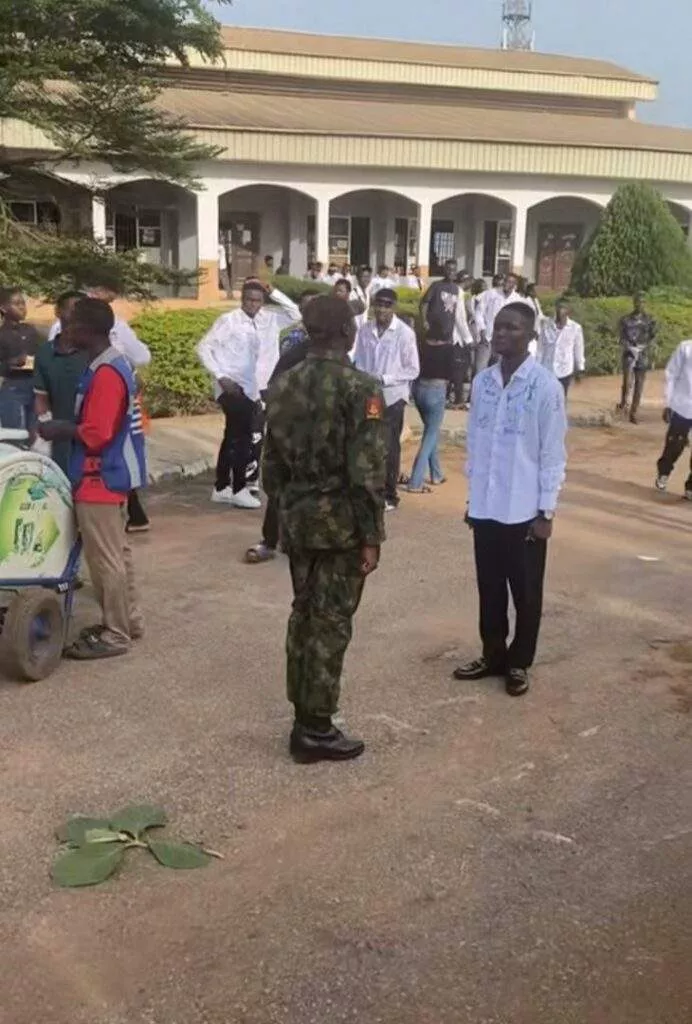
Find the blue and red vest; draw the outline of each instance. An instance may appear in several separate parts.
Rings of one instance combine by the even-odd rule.
[[[75,405],[75,419],[78,426],[81,421],[85,397],[99,368],[107,364],[119,373],[127,388],[127,411],[118,432],[111,442],[97,455],[90,454],[78,437],[74,438],[69,468],[70,480],[75,491],[85,476],[100,476],[106,487],[113,492],[125,494],[146,484],[147,478],[144,434],[142,424],[141,406],[138,398],[135,378],[129,363],[115,348],[110,347],[93,361],[83,373],[78,386]]]

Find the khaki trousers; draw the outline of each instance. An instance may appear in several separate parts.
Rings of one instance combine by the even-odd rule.
[[[105,642],[126,644],[143,633],[143,621],[138,601],[131,550],[125,529],[125,505],[76,502],[77,520],[82,539],[84,554],[95,593],[102,610]]]

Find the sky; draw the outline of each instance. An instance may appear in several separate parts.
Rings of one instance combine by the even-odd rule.
[[[690,85],[690,40],[692,36],[692,3],[688,0],[663,0],[659,5],[644,4],[642,0],[533,0],[536,50],[609,60],[660,81],[659,102],[639,104],[638,115],[641,120],[692,128],[692,89]],[[223,23],[321,33],[376,37],[488,47],[499,45],[502,0],[403,0],[386,4],[363,0],[235,0],[231,6],[208,5]]]

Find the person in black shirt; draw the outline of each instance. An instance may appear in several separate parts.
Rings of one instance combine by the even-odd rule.
[[[456,406],[463,407],[464,402],[463,390],[470,366],[472,350],[472,337],[467,323],[464,292],[459,279],[469,280],[465,270],[458,274],[456,260],[451,259],[444,262],[444,280],[435,282],[430,286],[421,301],[421,315],[424,325],[424,337],[429,340],[438,341],[454,345],[452,375],[454,398]]]
[[[445,262],[443,272],[443,280],[434,282],[425,293],[420,304],[421,317],[427,339],[453,344],[456,321],[457,304],[460,300],[460,286],[456,283],[457,269],[457,260],[450,259]]]
[[[455,346],[450,343],[425,338],[419,341],[420,376],[413,386],[413,397],[424,427],[422,439],[407,486],[408,493],[427,493],[428,489],[425,484],[425,475],[428,468],[431,485],[439,485],[445,482],[438,451],[439,434],[445,415],[447,387],[455,372]]]
[[[33,381],[34,358],[42,340],[36,328],[25,322],[27,313],[26,300],[20,288],[0,289],[0,313],[2,320],[0,327],[0,375],[3,379],[0,388],[0,426],[10,429],[21,429],[33,432],[35,425]]]
[[[639,293],[634,297],[632,313],[620,320],[620,341],[622,349],[623,378],[621,400],[617,408],[624,413],[629,412],[629,421],[635,425],[638,421],[637,416],[643,392],[647,372],[651,366],[652,350],[655,339],[657,327],[656,322],[645,312],[643,295]]]
[[[62,329],[52,340],[44,342],[39,348],[35,359],[33,383],[36,415],[39,420],[50,417],[63,422],[75,422],[75,407],[78,384],[87,363],[84,353],[74,348],[65,329],[79,300],[86,297],[84,292],[68,291],[59,296],[56,303],[55,312]],[[52,459],[67,476],[72,446],[71,439],[52,441]]]

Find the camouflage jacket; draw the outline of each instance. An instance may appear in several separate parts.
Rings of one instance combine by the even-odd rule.
[[[347,356],[330,352],[310,352],[302,363],[278,377],[271,386],[267,398],[267,433],[264,451],[263,482],[268,495],[279,502],[283,541],[291,549],[345,550],[364,545],[378,546],[385,538],[383,521],[386,450],[385,406],[380,386],[373,378],[354,368]]]

